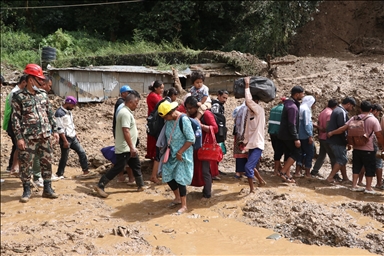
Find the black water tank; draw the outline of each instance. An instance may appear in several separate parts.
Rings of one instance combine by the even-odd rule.
[[[52,47],[43,47],[42,50],[42,61],[49,61],[56,60],[56,49]]]

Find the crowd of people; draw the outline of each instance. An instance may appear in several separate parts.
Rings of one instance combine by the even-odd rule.
[[[261,187],[266,184],[258,169],[265,145],[267,123],[269,134],[274,152],[274,174],[282,178],[285,182],[294,183],[296,179],[302,177],[311,178],[321,176],[319,171],[328,155],[332,167],[326,180],[330,183],[350,182],[347,173],[347,151],[351,148],[347,141],[348,131],[354,120],[363,120],[367,142],[363,145],[354,145],[353,149],[351,190],[373,194],[377,193],[372,187],[373,177],[377,177],[375,188],[383,190],[382,171],[382,160],[377,153],[384,144],[384,118],[379,119],[383,108],[378,104],[372,104],[368,101],[362,101],[360,105],[361,113],[349,119],[348,112],[354,109],[356,102],[352,97],[345,97],[339,106],[337,99],[330,99],[327,105],[317,118],[317,122],[313,122],[312,109],[316,102],[315,96],[305,95],[304,87],[298,86],[293,87],[288,98],[282,97],[278,105],[272,108],[267,122],[264,108],[259,104],[259,97],[251,94],[249,77],[245,77],[245,102],[234,109],[232,116],[234,120],[233,134],[234,138],[233,156],[235,160],[235,178],[247,177],[250,193],[255,193],[255,180]],[[146,158],[153,162],[153,167],[150,179],[154,184],[167,183],[175,196],[170,205],[179,207],[176,214],[181,214],[187,211],[187,185],[202,187],[202,200],[208,200],[212,195],[212,181],[219,178],[219,160],[206,160],[199,157],[198,139],[208,144],[215,144],[219,126],[215,115],[219,114],[224,115],[224,106],[230,94],[224,90],[219,90],[216,99],[211,99],[208,86],[204,85],[205,75],[200,71],[192,71],[191,76],[192,86],[180,106],[177,101],[178,93],[174,87],[164,91],[163,81],[156,80],[149,87],[150,92],[146,99],[149,117],[155,110],[162,121],[159,125],[161,129],[154,135],[147,134]],[[67,96],[62,105],[54,112],[48,98],[47,94],[52,84],[50,77],[44,75],[41,67],[35,64],[28,64],[18,84],[7,97],[3,126],[11,138],[13,144],[7,171],[20,177],[24,188],[20,202],[28,202],[31,196],[31,183],[43,187],[43,197],[55,199],[59,196],[51,187],[52,180],[63,180],[69,149],[73,149],[78,155],[84,177],[93,174],[89,171],[87,156],[77,135],[71,112],[78,102],[75,97]],[[94,187],[97,194],[104,198],[109,197],[105,190],[108,183],[118,175],[118,181],[137,186],[137,191],[143,191],[146,187],[144,182],[137,148],[139,137],[134,112],[138,106],[141,98],[140,94],[126,85],[120,87],[120,97],[115,104],[112,131],[114,139],[113,155],[109,158],[114,166],[105,173]],[[55,141],[59,143],[61,152],[59,164],[56,174],[52,174],[52,145]],[[312,164],[315,153],[314,132],[317,128],[320,147],[319,153],[313,168]],[[226,154],[225,142],[220,142],[221,154]],[[291,167],[296,162],[295,172],[291,176]],[[283,165],[280,159],[284,156]]]
[[[317,119],[317,123],[312,123],[312,108],[317,100],[311,95],[304,96],[304,89],[299,86],[294,86],[291,91],[291,98],[281,98],[281,102],[275,107],[271,109],[268,132],[270,133],[271,140],[274,151],[274,173],[288,182],[295,183],[294,178],[302,177],[304,170],[304,178],[321,177],[319,170],[322,166],[327,155],[331,164],[331,170],[325,180],[331,184],[343,182],[352,183],[351,191],[362,192],[373,194],[377,193],[372,187],[372,181],[375,175],[377,179],[375,189],[384,190],[382,175],[383,161],[383,154],[378,152],[384,145],[384,118],[381,117],[383,109],[381,105],[377,103],[373,104],[368,101],[362,101],[360,105],[360,113],[349,119],[348,112],[354,110],[357,101],[351,97],[344,98],[339,106],[336,99],[330,99],[326,107],[322,110]],[[364,140],[361,144],[355,144],[349,140],[353,135],[349,128],[353,126],[355,120],[361,120]],[[317,128],[319,132],[318,136],[320,145],[320,150],[313,168],[312,163],[315,151],[314,140],[314,128]],[[353,145],[352,162],[352,181],[349,180],[346,166],[348,161],[347,152]],[[290,172],[290,168],[296,161],[296,169],[293,176]],[[284,166],[282,167],[280,161],[284,154]],[[362,181],[365,173],[366,183]],[[342,178],[337,174],[341,172]]]

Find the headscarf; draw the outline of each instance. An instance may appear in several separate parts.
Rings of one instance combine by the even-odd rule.
[[[312,113],[311,108],[312,106],[315,102],[316,101],[314,97],[310,95],[308,95],[304,97],[300,106],[300,111],[299,116],[300,120],[303,120],[304,116],[304,111],[305,113],[305,125],[308,125],[312,120]]]

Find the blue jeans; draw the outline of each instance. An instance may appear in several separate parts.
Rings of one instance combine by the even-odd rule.
[[[69,144],[69,148],[64,148],[63,145],[63,140],[60,138],[59,142],[61,151],[61,157],[59,163],[58,169],[56,175],[59,176],[63,176],[64,174],[64,169],[65,169],[68,158],[69,153],[69,149],[72,149],[78,154],[81,167],[83,171],[83,172],[88,170],[88,162],[86,154],[76,137],[73,138],[67,137],[66,138]]]
[[[300,160],[297,161],[298,164],[303,164],[305,168],[311,168],[312,166],[312,160],[314,156],[314,144],[309,144],[309,139],[303,139],[305,140],[300,140],[301,144],[301,149],[302,155],[300,159]]]
[[[245,176],[247,176],[249,178],[253,178],[254,176],[254,169],[260,159],[262,152],[262,150],[258,148],[254,148],[256,149],[249,149],[248,158],[247,162],[245,166]]]

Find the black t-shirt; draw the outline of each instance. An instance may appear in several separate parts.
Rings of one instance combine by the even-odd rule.
[[[327,132],[329,132],[337,129],[340,127],[345,125],[345,124],[349,119],[347,115],[347,111],[341,106],[338,106],[333,110],[329,120],[327,128]],[[331,144],[333,144],[345,146],[347,145],[346,137],[346,133],[347,132],[335,135],[331,136],[333,137],[327,138],[327,142]]]

